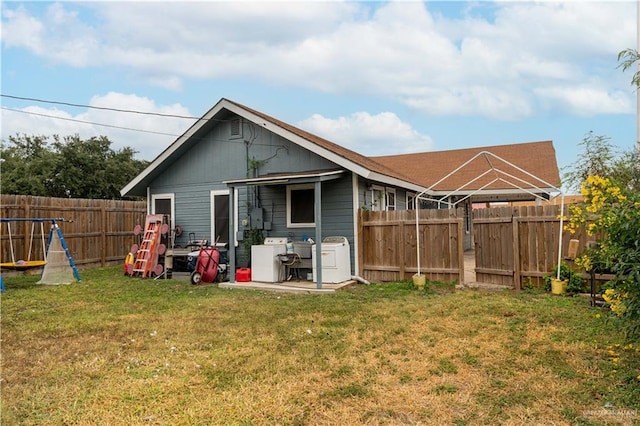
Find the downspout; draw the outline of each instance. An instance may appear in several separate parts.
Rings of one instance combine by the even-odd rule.
[[[236,269],[236,264],[235,227],[234,221],[235,217],[234,213],[235,199],[235,186],[229,186],[229,248],[228,252],[229,260],[229,283],[235,283]]]

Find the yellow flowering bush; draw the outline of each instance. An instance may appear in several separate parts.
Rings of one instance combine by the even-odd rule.
[[[564,229],[573,234],[580,228],[586,226],[586,231],[589,236],[593,236],[598,231],[604,231],[615,222],[615,209],[610,207],[618,206],[627,201],[627,198],[622,192],[620,188],[614,185],[610,179],[597,176],[589,176],[582,184],[581,193],[585,198],[585,205],[579,204],[571,205],[568,209],[571,215]]]
[[[615,313],[619,316],[621,316],[625,313],[626,309],[626,301],[629,297],[627,295],[616,290],[612,288],[607,288],[603,295],[603,299],[609,304],[611,311]]]
[[[587,248],[575,258],[576,265],[588,271],[607,272],[615,275],[615,279],[607,284],[603,297],[614,313],[625,321],[631,336],[640,340],[640,197],[637,191],[630,190],[607,177],[593,175],[586,178],[580,187],[585,202],[568,207],[569,216],[564,229],[573,234],[583,228],[588,235],[596,238],[595,247]]]

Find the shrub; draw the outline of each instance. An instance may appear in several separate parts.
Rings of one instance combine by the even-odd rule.
[[[560,265],[560,280],[568,280],[567,287],[567,293],[572,294],[583,292],[583,285],[585,280],[576,272],[565,263],[563,261]],[[551,290],[551,279],[558,277],[558,266],[555,266],[550,274],[545,274],[543,278],[546,292]]]
[[[589,176],[582,185],[581,191],[585,198],[583,203],[569,209],[571,215],[565,229],[573,233],[580,227],[584,226],[588,235],[599,238],[595,246],[585,249],[576,259],[576,264],[588,271],[609,272],[615,275],[614,279],[607,284],[604,297],[616,315],[621,318],[627,330],[629,338],[633,340],[640,340],[640,238],[640,195],[627,185],[617,185],[609,178],[597,176]]]

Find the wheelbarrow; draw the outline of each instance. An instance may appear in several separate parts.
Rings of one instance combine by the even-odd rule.
[[[190,280],[193,285],[198,285],[202,283],[212,283],[216,281],[222,281],[226,273],[226,265],[221,264],[221,257],[220,250],[214,246],[205,247],[203,244],[200,248],[193,272],[191,273]]]

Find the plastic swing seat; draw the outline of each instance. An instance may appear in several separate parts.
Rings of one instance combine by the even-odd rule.
[[[35,260],[31,261],[26,261],[8,262],[0,263],[0,269],[14,270],[21,271],[45,266],[48,262],[41,260]]]

